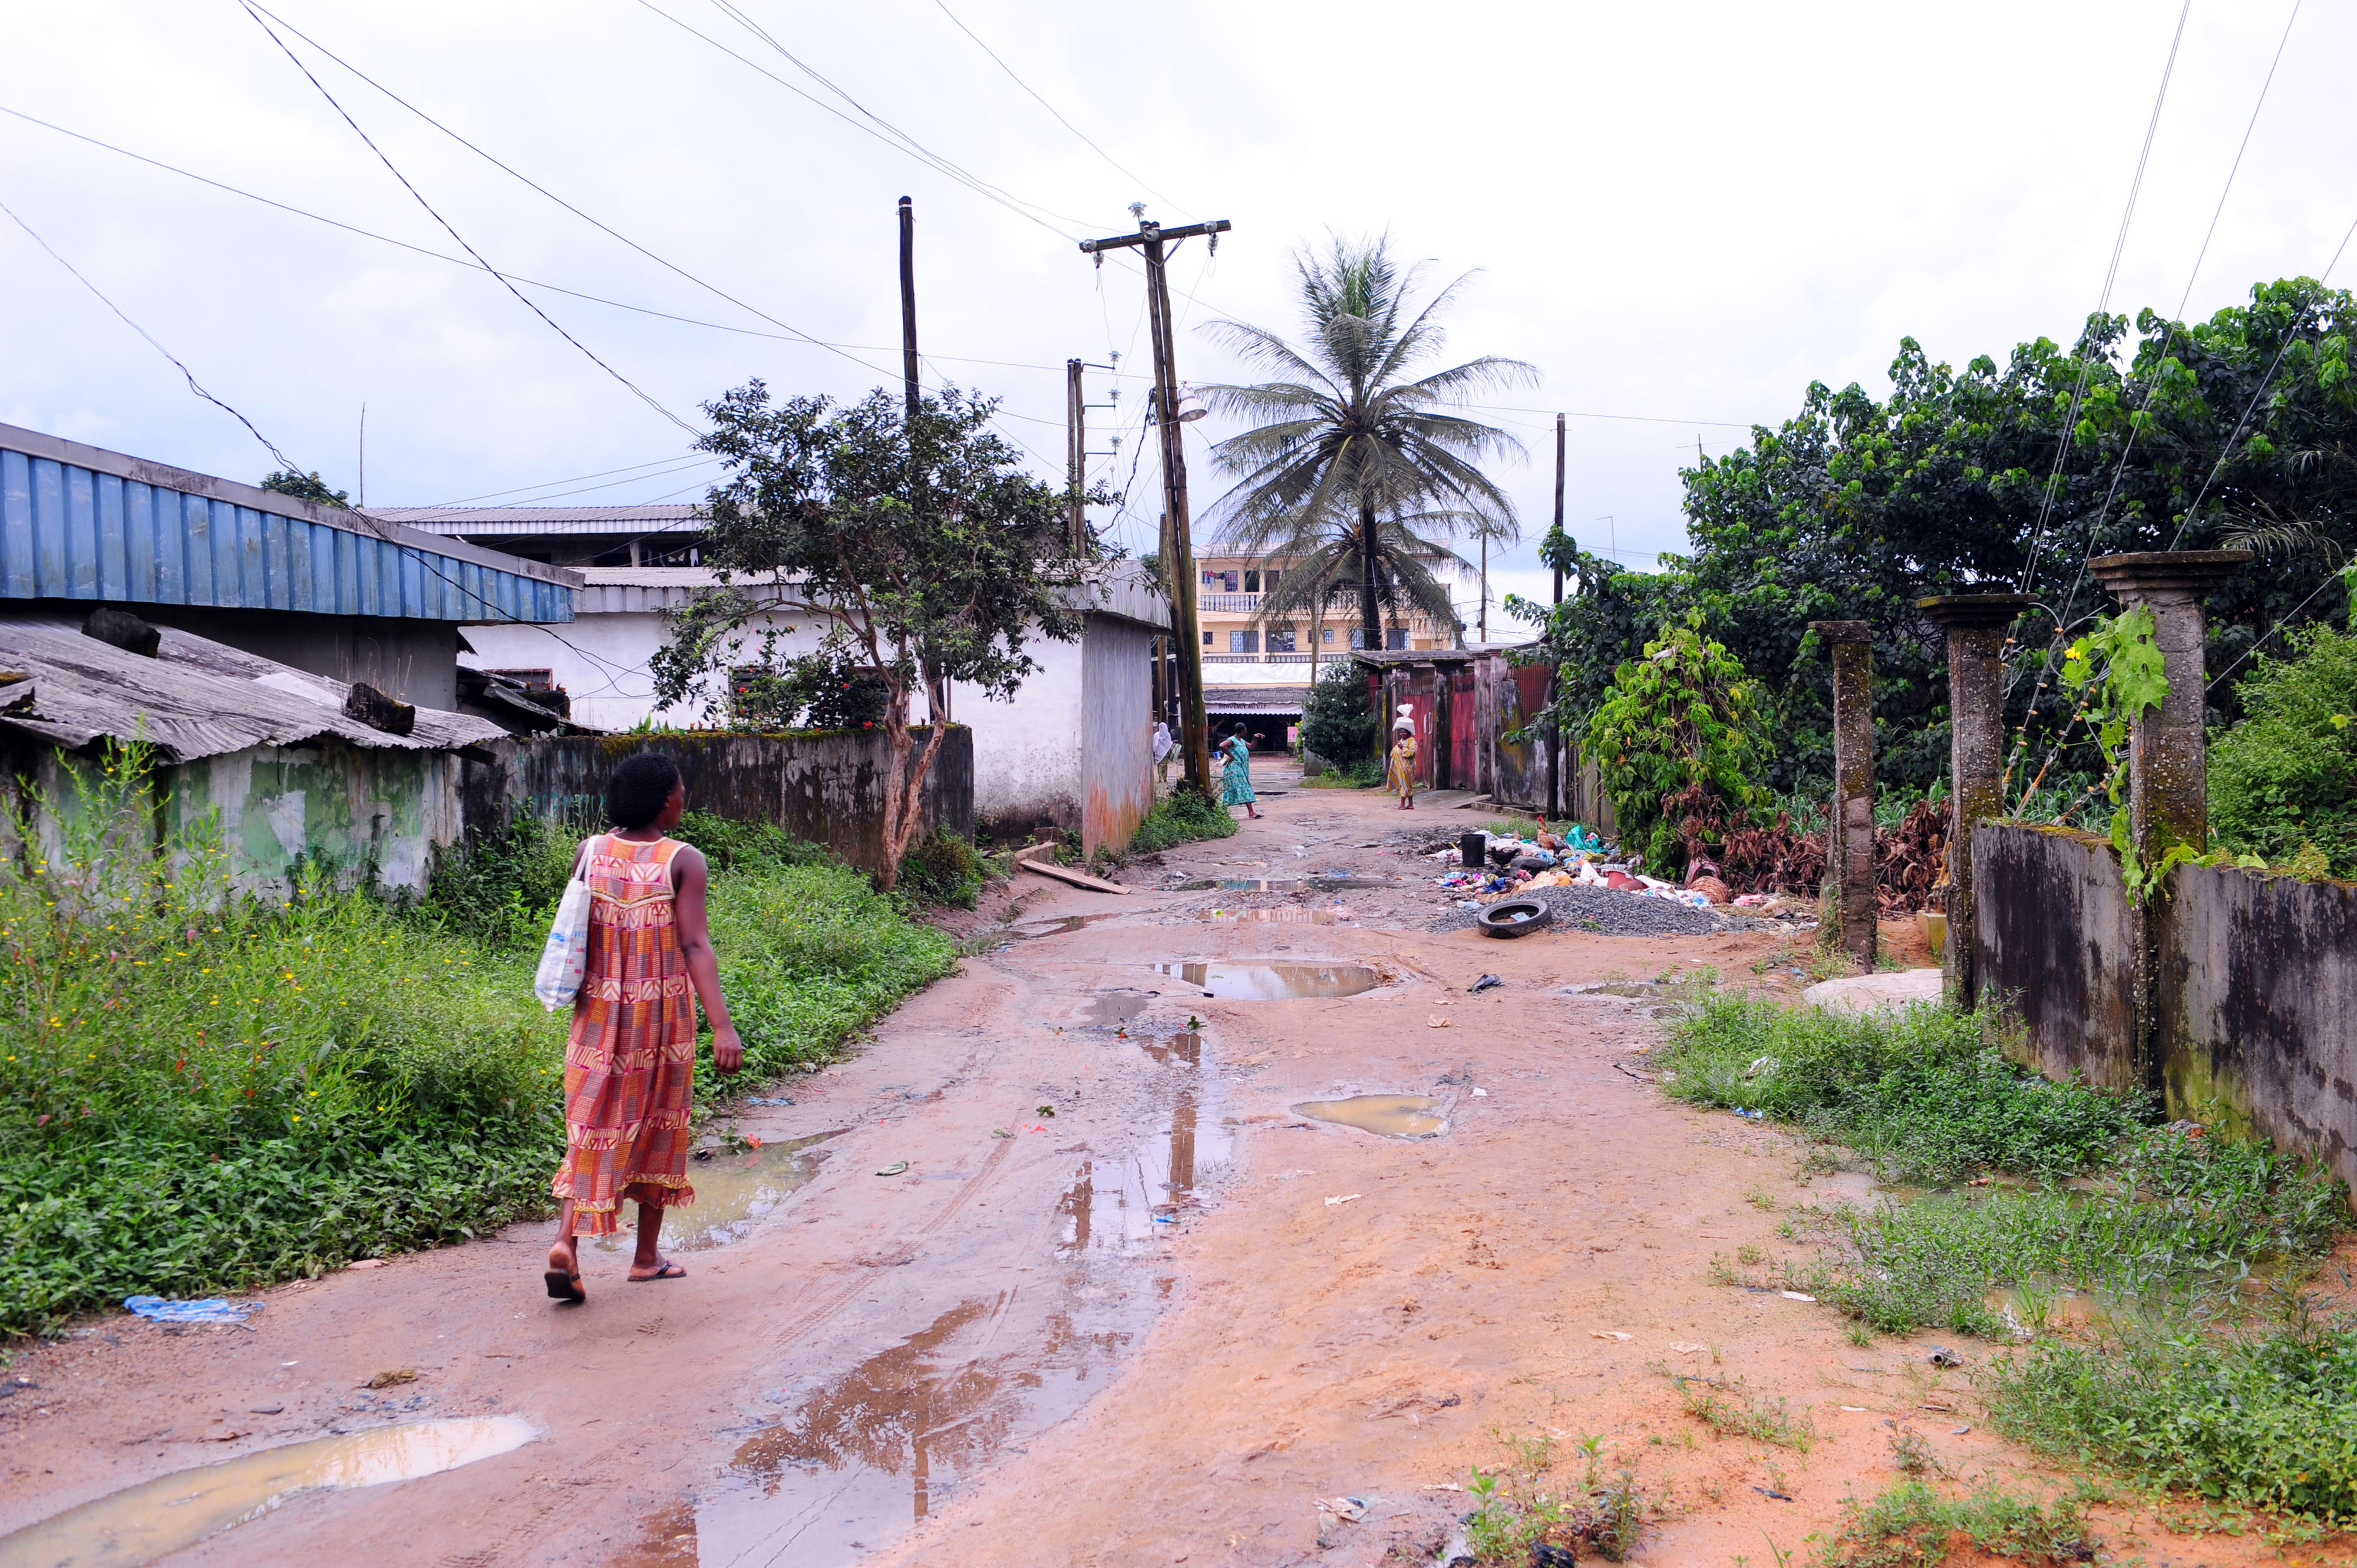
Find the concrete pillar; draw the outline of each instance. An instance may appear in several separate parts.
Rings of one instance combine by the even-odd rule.
[[[1873,809],[1874,741],[1871,704],[1871,628],[1863,621],[1817,621],[1810,627],[1829,648],[1832,660],[1835,720],[1835,782],[1829,822],[1826,886],[1833,893],[1836,946],[1866,972],[1873,971],[1878,950],[1878,909],[1873,859],[1875,833]]]
[[[2033,601],[2017,593],[1948,596],[1921,599],[1917,607],[1946,631],[1950,695],[1952,816],[1946,854],[1948,936],[1942,960],[1945,987],[1960,1007],[1975,1006],[1972,832],[1975,823],[2002,814],[2004,743],[2002,650],[2007,629]]]
[[[2129,745],[2129,800],[2134,843],[2147,865],[2156,863],[2173,844],[2183,843],[2203,853],[2208,849],[2205,739],[2204,596],[2255,558],[2247,550],[2117,553],[2090,561],[2090,573],[2128,607],[2143,607],[2152,612],[2169,692],[2158,708],[2140,714],[2132,725]]]

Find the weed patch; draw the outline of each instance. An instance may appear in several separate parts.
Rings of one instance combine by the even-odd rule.
[[[1500,1434],[1509,1456],[1497,1470],[1472,1467],[1467,1490],[1476,1505],[1466,1519],[1468,1544],[1476,1562],[1523,1563],[1532,1561],[1539,1544],[1563,1548],[1567,1555],[1584,1552],[1611,1562],[1625,1561],[1634,1551],[1652,1506],[1632,1471],[1624,1467],[1609,1483],[1600,1480],[1597,1458],[1600,1439],[1590,1438],[1579,1445],[1587,1459],[1585,1477],[1578,1487],[1558,1494],[1544,1487],[1546,1474],[1554,1461],[1555,1441],[1547,1436],[1527,1438]]]
[[[2018,1361],[1995,1363],[1981,1377],[1992,1422],[2005,1434],[2054,1454],[2130,1471],[2144,1478],[2223,1503],[2289,1515],[2333,1529],[2357,1522],[2357,1324],[2319,1321],[2296,1301],[2287,1302],[2284,1321],[2247,1337],[2148,1334],[2102,1346],[2041,1342]]]
[[[1658,1057],[1670,1093],[1690,1102],[1760,1112],[1857,1150],[1888,1181],[1933,1186],[1986,1167],[2050,1180],[2088,1169],[2140,1122],[2142,1101],[2029,1074],[2004,1057],[1984,1019],[1936,1006],[1917,1006],[1898,1015],[1846,1015],[1735,996],[1697,997]]]
[[[1201,792],[1183,784],[1157,800],[1131,838],[1126,853],[1135,854],[1161,852],[1183,843],[1233,835],[1239,830],[1228,809]]]
[[[2086,1527],[2085,1508],[2095,1497],[2078,1491],[2048,1501],[2027,1498],[1991,1485],[1960,1496],[1945,1496],[1923,1481],[1910,1479],[1895,1486],[1867,1503],[1847,1502],[1842,1530],[1821,1552],[1816,1561],[1825,1568],[1937,1568],[1961,1545],[1996,1556],[2035,1563],[2059,1564],[2093,1561],[2097,1544]]]
[[[1673,1374],[1672,1380],[1688,1412],[1721,1436],[1738,1436],[1789,1448],[1804,1455],[1814,1441],[1814,1429],[1805,1414],[1794,1418],[1786,1400],[1753,1396],[1740,1378],[1730,1383]]]

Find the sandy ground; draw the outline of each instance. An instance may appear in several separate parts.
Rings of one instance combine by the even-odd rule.
[[[1024,878],[996,942],[896,1014],[842,1067],[766,1089],[735,1124],[763,1149],[714,1159],[699,1221],[726,1243],[677,1251],[688,1279],[626,1285],[623,1252],[587,1252],[587,1305],[554,1306],[541,1289],[545,1224],[267,1293],[250,1327],[170,1329],[113,1316],[17,1359],[0,1413],[0,1533],[145,1480],[274,1444],[425,1417],[520,1414],[541,1436],[511,1453],[397,1486],[307,1494],[168,1559],[175,1563],[846,1564],[1433,1563],[1458,1530],[1469,1466],[1501,1463],[1507,1436],[1556,1438],[1555,1487],[1577,1477],[1585,1438],[1607,1478],[1629,1470],[1654,1504],[1640,1562],[1768,1564],[1838,1528],[1842,1502],[1892,1484],[1891,1423],[1910,1426],[1953,1476],[2052,1487],[2053,1474],[1984,1432],[1964,1375],[1929,1364],[1930,1339],[1852,1344],[1835,1313],[1772,1288],[1781,1260],[1809,1261],[1780,1230],[1779,1209],[1863,1194],[1858,1177],[1807,1177],[1786,1134],[1667,1101],[1643,1066],[1661,1026],[1646,996],[1566,995],[1569,984],[1714,966],[1728,983],[1797,991],[1776,934],[1656,940],[1548,931],[1512,942],[1419,929],[1442,907],[1428,883],[1381,888],[1156,891],[1187,877],[1430,877],[1394,838],[1412,826],[1437,838],[1484,820],[1441,799],[1408,818],[1374,795],[1292,789],[1236,836],[1128,869],[1124,897]],[[1255,1001],[1208,996],[1178,962],[1245,961],[1371,967],[1383,982],[1357,994]],[[2100,1530],[2115,1557],[2161,1565],[2286,1560],[2247,1538],[2168,1535],[2147,1516],[2111,1514]],[[1364,1092],[1431,1096],[1446,1132],[1411,1142],[1304,1119],[1294,1105]],[[1671,1373],[1787,1412],[1813,1434],[1801,1448],[1717,1436],[1686,1412]],[[1712,1283],[1713,1263],[1756,1251],[1751,1287]],[[361,1385],[397,1369],[418,1376],[378,1391]]]

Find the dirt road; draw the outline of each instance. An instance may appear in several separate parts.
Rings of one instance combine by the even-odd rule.
[[[152,1478],[276,1444],[425,1418],[522,1416],[535,1440],[424,1480],[294,1497],[273,1512],[168,1557],[173,1563],[686,1564],[1239,1563],[1432,1562],[1458,1530],[1469,1466],[1501,1459],[1501,1435],[1554,1435],[1576,1476],[1585,1438],[1607,1477],[1629,1469],[1658,1508],[1641,1562],[1770,1562],[1895,1478],[1888,1422],[1909,1423],[1953,1474],[2039,1472],[1979,1430],[1962,1380],[1913,1343],[1854,1344],[1824,1306],[1711,1282],[1714,1258],[1801,1259],[1775,1212],[1850,1179],[1803,1184],[1791,1141],[1772,1129],[1677,1107],[1646,1079],[1642,1055],[1660,1027],[1644,995],[1566,994],[1571,984],[1714,964],[1731,981],[1791,990],[1771,934],[1653,940],[1553,931],[1510,942],[1421,929],[1442,907],[1426,866],[1392,842],[1412,822],[1440,835],[1479,820],[1447,809],[1405,819],[1378,796],[1294,789],[1236,836],[1134,869],[1125,897],[1027,879],[1005,939],[900,1010],[844,1066],[763,1090],[736,1126],[761,1147],[710,1161],[684,1281],[626,1285],[623,1251],[587,1252],[587,1305],[558,1308],[542,1294],[545,1224],[270,1293],[247,1328],[167,1328],[116,1317],[19,1358],[1,1412],[0,1534]],[[1685,1411],[1668,1372],[1701,1373],[1808,1426],[1807,1447],[1717,1436]],[[1372,1092],[1428,1096],[1445,1130],[1414,1142],[1307,1119],[1295,1105]],[[2244,1561],[2251,1548],[2147,1535],[2133,1545],[2152,1563]],[[1297,878],[1317,872],[1397,886],[1154,890],[1188,879]]]

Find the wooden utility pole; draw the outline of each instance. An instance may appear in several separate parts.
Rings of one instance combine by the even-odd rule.
[[[919,412],[920,393],[913,267],[913,210],[911,199],[904,195],[899,201],[899,273],[903,337],[904,380],[907,414],[912,421]]]
[[[1232,226],[1224,219],[1169,230],[1144,219],[1142,206],[1133,208],[1141,225],[1135,234],[1078,242],[1082,251],[1095,257],[1100,267],[1104,251],[1134,247],[1140,250],[1146,263],[1148,312],[1156,366],[1154,404],[1160,434],[1163,479],[1170,543],[1168,564],[1172,598],[1172,632],[1178,643],[1178,683],[1187,781],[1208,794],[1211,789],[1210,748],[1204,703],[1197,577],[1192,550],[1165,246],[1200,235],[1216,249],[1216,236]]]
[[[1083,361],[1075,357],[1067,360],[1068,388],[1068,456],[1071,545],[1076,553],[1085,550],[1088,537],[1084,506],[1085,427],[1083,381]]]
[[[1564,520],[1566,477],[1566,415],[1559,413],[1555,424],[1555,473],[1554,497],[1554,532],[1559,536],[1562,532]],[[1564,574],[1559,564],[1555,567],[1553,577],[1553,602],[1558,605],[1562,602],[1564,590]]]

